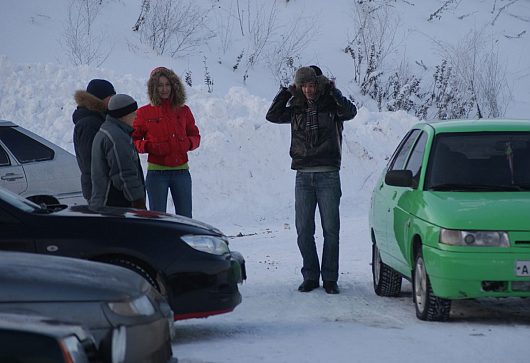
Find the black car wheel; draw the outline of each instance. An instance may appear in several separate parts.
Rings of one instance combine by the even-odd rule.
[[[443,321],[448,320],[451,307],[451,300],[440,298],[434,295],[426,269],[422,254],[420,249],[415,259],[413,282],[413,292],[416,315],[420,320],[433,321]]]
[[[142,267],[136,263],[125,258],[113,258],[105,261],[107,263],[123,267],[133,271],[139,274],[160,292],[161,292],[160,286],[155,277],[153,276]]]
[[[47,206],[51,206],[60,205],[59,201],[55,198],[51,196],[41,195],[37,195],[35,196],[31,196],[27,198],[29,200],[38,205],[46,207]]]
[[[380,296],[398,297],[401,291],[402,277],[399,273],[384,263],[382,262],[379,250],[375,242],[372,245],[372,263],[373,285],[375,293]]]

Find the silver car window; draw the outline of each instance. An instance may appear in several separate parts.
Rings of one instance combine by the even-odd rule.
[[[2,127],[0,130],[0,140],[5,144],[20,163],[24,163],[47,160],[52,160],[55,154],[53,150],[28,136],[10,127]]]

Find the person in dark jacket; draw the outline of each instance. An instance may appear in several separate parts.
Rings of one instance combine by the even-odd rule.
[[[322,276],[324,290],[329,294],[339,294],[338,284],[339,238],[340,222],[339,207],[341,194],[340,175],[343,122],[354,118],[357,111],[355,105],[350,101],[335,87],[335,83],[321,74],[317,75],[313,67],[299,68],[295,75],[294,84],[287,88],[282,87],[270,106],[266,116],[267,120],[274,123],[286,123],[291,125],[291,138],[290,155],[292,159],[291,169],[297,170],[295,188],[295,220],[297,232],[297,241],[303,260],[302,274],[304,279],[298,290],[302,292],[308,292],[318,287]],[[320,265],[314,237],[315,229],[315,213],[317,205],[319,209],[324,238],[322,261]]]
[[[116,94],[114,87],[109,81],[101,79],[93,79],[88,84],[86,90],[79,90],[75,92],[74,97],[77,104],[77,108],[73,113],[72,118],[74,125],[73,139],[77,162],[81,172],[81,185],[84,198],[88,201],[90,200],[92,187],[91,178],[91,155],[93,139],[95,135],[104,121],[110,97]]]
[[[91,167],[92,189],[92,194],[89,204],[91,209],[97,210],[106,207],[129,207],[141,209],[146,209],[145,198],[145,186],[143,174],[138,154],[132,140],[133,124],[138,106],[136,101],[130,96],[123,94],[118,94],[111,97],[108,106],[108,111],[105,121],[95,135],[92,147],[92,163]],[[110,193],[111,187],[120,193]]]

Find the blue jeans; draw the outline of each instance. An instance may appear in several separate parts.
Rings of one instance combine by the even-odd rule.
[[[340,220],[339,209],[340,199],[342,194],[339,171],[325,172],[300,172],[296,173],[295,196],[295,220],[297,232],[297,241],[303,260],[303,266],[301,270],[304,280],[308,279],[318,281],[321,275],[323,281],[338,281],[339,242]],[[321,268],[320,266],[314,237],[315,231],[315,213],[317,204],[320,213],[324,239]]]
[[[192,218],[192,182],[190,173],[187,168],[182,170],[148,170],[146,178],[146,187],[149,200],[149,210],[166,212],[168,189],[170,190],[175,208],[175,213],[181,215]]]

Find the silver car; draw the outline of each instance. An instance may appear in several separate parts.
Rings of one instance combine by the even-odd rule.
[[[62,257],[12,252],[0,252],[0,312],[27,315],[45,316],[66,322],[80,324],[88,328],[94,337],[99,349],[103,349],[114,341],[122,341],[121,348],[112,352],[120,357],[112,360],[130,363],[165,363],[173,360],[171,346],[173,315],[169,306],[158,292],[141,276],[127,269],[107,264]]]
[[[12,191],[38,204],[64,204],[68,205],[87,204],[82,195],[80,180],[80,173],[75,156],[60,147],[22,127],[12,122],[0,120],[0,186]]]

